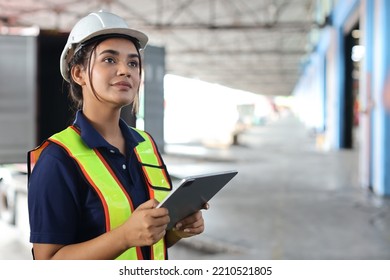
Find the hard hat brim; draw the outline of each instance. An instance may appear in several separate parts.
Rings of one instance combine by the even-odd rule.
[[[123,38],[123,35],[128,36],[134,38],[139,41],[140,45],[140,48],[143,49],[146,47],[148,41],[148,37],[143,33],[137,30],[126,28],[106,28],[108,29],[103,29],[89,35],[89,36],[85,37],[83,41],[78,43],[83,43],[95,37],[97,37],[103,35],[111,35],[115,38],[115,34],[121,35]]]

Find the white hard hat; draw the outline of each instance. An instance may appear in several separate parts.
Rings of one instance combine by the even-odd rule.
[[[64,79],[69,82],[68,71],[68,63],[70,59],[69,55],[73,56],[74,53],[70,51],[75,49],[78,45],[87,41],[92,38],[102,35],[118,34],[132,37],[139,41],[141,49],[144,49],[148,41],[148,37],[143,33],[134,29],[130,29],[124,19],[114,14],[100,10],[99,12],[91,13],[77,22],[71,31],[66,44],[60,58],[60,70]]]

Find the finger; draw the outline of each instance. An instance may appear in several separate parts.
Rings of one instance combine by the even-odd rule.
[[[204,225],[204,221],[201,217],[201,219],[196,220],[191,223],[187,224],[182,226],[182,229],[189,228],[196,228],[200,227]]]
[[[169,215],[162,215],[164,216],[155,217],[154,220],[153,224],[157,227],[161,227],[162,226],[166,227],[170,221],[170,219]]]
[[[166,234],[166,230],[164,228],[164,230],[160,232],[157,236],[156,241],[157,242],[163,238],[164,238],[165,234]]]
[[[153,208],[151,212],[150,210],[150,216],[154,218],[168,217],[169,219],[169,211],[165,208],[155,208],[154,210]]]
[[[204,230],[204,223],[200,223],[198,224],[194,224],[190,227],[183,228],[183,232],[188,233],[195,234],[199,234],[203,232]]]
[[[175,228],[178,230],[179,230],[183,229],[187,227],[191,227],[195,224],[199,224],[199,222],[203,224],[203,219],[201,211],[199,211],[183,219],[176,224]]]

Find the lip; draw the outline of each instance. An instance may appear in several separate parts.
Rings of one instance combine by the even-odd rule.
[[[127,88],[132,88],[131,84],[129,82],[123,81],[118,81],[120,82],[116,82],[111,85],[116,87],[123,88],[129,89]]]

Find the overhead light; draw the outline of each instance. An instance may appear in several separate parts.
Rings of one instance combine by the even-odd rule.
[[[40,32],[40,28],[37,26],[28,26],[30,27],[22,26],[10,26],[0,25],[0,35],[8,35],[27,36],[37,36]]]
[[[353,38],[358,39],[360,38],[360,30],[358,29],[353,29],[351,34]]]
[[[351,58],[354,62],[359,62],[364,57],[365,47],[362,45],[356,45],[352,47],[352,51]]]

